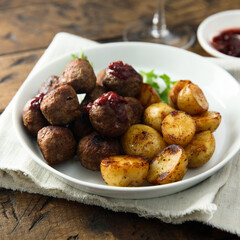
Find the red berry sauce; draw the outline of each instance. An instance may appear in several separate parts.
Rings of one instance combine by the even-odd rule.
[[[40,109],[40,105],[43,99],[43,97],[46,95],[43,93],[41,93],[39,94],[31,100],[30,104],[30,108],[31,110],[35,109],[36,110]]]
[[[228,55],[236,57],[240,57],[240,28],[235,28],[233,29],[229,29],[222,31],[219,35],[215,36],[212,40],[212,46],[220,52],[225,54]]]
[[[124,122],[128,121],[127,110],[126,112],[125,104],[127,104],[127,101],[121,96],[115,93],[115,92],[110,91],[106,93],[105,93],[97,99],[91,104],[88,104],[87,109],[89,110],[95,108],[99,106],[109,105],[113,111],[114,111],[119,122]]]
[[[142,76],[137,72],[136,71],[131,65],[125,64],[124,65],[122,61],[116,61],[118,62],[114,62],[110,63],[109,67],[108,68],[108,73],[109,73],[121,79],[125,80],[130,77],[136,77],[140,79],[142,79]]]

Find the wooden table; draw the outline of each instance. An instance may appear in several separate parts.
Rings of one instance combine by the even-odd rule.
[[[101,42],[122,41],[122,32],[127,25],[140,18],[151,17],[154,11],[155,1],[127,0],[123,1],[115,0],[51,0],[28,0],[24,1],[14,0],[1,0],[0,6],[0,112],[3,111],[57,32],[63,31],[68,32]],[[134,214],[126,213],[116,213],[102,208],[34,194],[24,193],[4,189],[0,189],[0,239],[113,239],[219,239],[237,239],[237,236],[210,227],[197,222],[190,222],[179,225],[166,224],[158,220],[141,218]],[[227,1],[223,0],[168,0],[166,8],[167,21],[169,25],[188,23],[196,31],[201,21],[211,14],[228,9],[240,9],[240,0]],[[190,50],[201,55],[208,56],[196,41]]]

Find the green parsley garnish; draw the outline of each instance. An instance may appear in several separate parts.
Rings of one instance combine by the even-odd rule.
[[[80,50],[79,55],[78,57],[76,54],[71,54],[71,57],[73,60],[79,58],[83,58],[87,60],[88,60],[88,57],[85,55],[84,54],[82,50]],[[90,63],[93,68],[93,64],[91,61]]]
[[[171,81],[170,77],[167,75],[166,74],[158,75],[154,73],[154,70],[153,70],[149,72],[140,71],[140,75],[141,74],[143,78],[143,82],[144,82],[152,86],[157,92],[160,95],[162,102],[167,103],[168,103],[168,93],[173,84],[177,82],[178,81]],[[155,80],[159,78],[161,78],[164,82],[166,86],[166,87],[162,92],[159,85]]]

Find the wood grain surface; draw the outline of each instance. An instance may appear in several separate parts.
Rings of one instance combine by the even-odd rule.
[[[155,5],[155,0],[127,0],[123,1],[115,0],[54,0],[50,1],[46,0],[0,0],[0,112],[3,111],[53,38],[56,33],[64,31],[95,40],[101,43],[105,42],[122,41],[122,32],[129,24],[138,19],[152,17]],[[0,239],[87,239],[143,239],[147,240],[158,239],[179,239],[183,240],[192,239],[238,239],[238,236],[195,222],[190,222],[179,225],[166,224],[156,219],[145,219],[129,213],[116,213],[102,208],[45,196],[3,189],[0,189]],[[231,9],[240,9],[240,0],[235,0],[167,0],[166,9],[167,25],[174,25],[189,24],[196,31],[198,26],[207,16],[220,11]],[[208,56],[196,41],[189,50],[204,56]]]

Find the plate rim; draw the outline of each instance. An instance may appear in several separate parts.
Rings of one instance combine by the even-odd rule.
[[[22,138],[19,130],[20,126],[18,126],[16,119],[18,118],[16,109],[17,107],[17,100],[21,93],[30,80],[43,71],[47,67],[54,64],[62,59],[66,58],[67,56],[70,57],[70,54],[74,52],[63,54],[39,68],[34,74],[30,74],[26,79],[18,91],[15,97],[14,107],[13,105],[12,119],[15,131],[19,141],[20,139],[21,144],[27,151],[33,159],[36,162],[44,168],[57,176],[80,186],[95,189],[107,191],[130,192],[135,193],[142,192],[142,191],[146,192],[154,190],[158,190],[175,188],[182,185],[188,185],[192,182],[196,182],[198,183],[213,175],[213,174],[219,170],[237,153],[239,149],[236,149],[230,153],[220,162],[211,168],[204,172],[190,178],[169,184],[163,185],[146,186],[132,187],[118,187],[93,183],[80,180],[70,176],[55,169],[46,163],[41,160],[38,156],[34,154],[30,147],[27,146]],[[98,48],[102,48],[106,46],[126,46],[147,45],[157,47],[161,47],[165,48],[174,49],[177,51],[187,53],[191,55],[194,55],[203,61],[208,61],[208,64],[214,65],[216,67],[227,73],[232,80],[238,83],[236,79],[232,76],[224,69],[217,65],[209,61],[202,56],[185,50],[169,46],[158,44],[153,43],[125,42],[120,42],[118,43],[106,43],[93,46],[84,49],[84,51]],[[240,146],[240,137],[236,139]],[[194,186],[197,183],[193,183]]]

